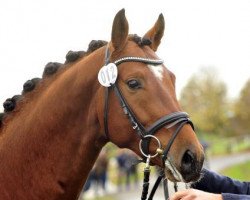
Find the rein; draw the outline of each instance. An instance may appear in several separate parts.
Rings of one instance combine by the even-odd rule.
[[[168,153],[175,139],[182,128],[186,124],[190,124],[193,129],[194,129],[193,123],[189,118],[188,114],[184,112],[175,112],[168,115],[163,116],[148,127],[144,127],[142,123],[138,119],[130,107],[118,86],[115,76],[115,79],[107,84],[104,84],[106,88],[105,89],[104,119],[104,123],[105,135],[109,140],[108,119],[108,114],[109,106],[108,102],[110,90],[113,90],[119,101],[124,113],[130,121],[132,127],[141,139],[139,145],[140,151],[144,157],[144,161],[146,164],[144,170],[144,176],[143,189],[142,193],[141,200],[146,200],[148,192],[149,185],[150,167],[150,159],[157,156],[161,156],[164,167],[166,162]],[[110,52],[107,46],[105,56],[105,67],[112,65],[116,70],[119,65],[126,62],[139,62],[147,64],[156,65],[163,64],[163,60],[157,59],[151,59],[140,57],[123,57],[110,64]],[[178,125],[176,129],[172,135],[165,149],[163,149],[159,140],[154,134],[159,130],[164,127],[168,128]],[[149,197],[148,200],[152,200],[155,192],[165,174],[162,169],[161,175],[158,177]],[[149,149],[149,144],[151,139],[155,139],[158,144],[158,147],[155,154],[150,154]],[[167,192],[166,190],[165,194],[165,198],[168,198]],[[110,79],[109,75],[106,79]],[[99,80],[99,73],[98,78]]]

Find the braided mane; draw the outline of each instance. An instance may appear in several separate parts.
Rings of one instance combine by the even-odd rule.
[[[26,81],[23,85],[23,89],[21,93],[21,95],[15,95],[11,98],[7,98],[3,104],[4,109],[4,113],[0,113],[0,130],[3,125],[6,118],[10,118],[12,113],[15,111],[19,104],[25,100],[27,96],[32,96],[32,92],[33,94],[42,82],[43,84],[46,80],[50,80],[50,78],[54,77],[57,72],[67,68],[71,66],[73,63],[90,54],[96,50],[104,46],[108,43],[107,41],[99,40],[93,40],[89,43],[87,51],[71,51],[73,50],[68,51],[68,52],[65,57],[66,59],[64,63],[52,62],[47,63],[45,66],[42,76],[42,78],[33,78],[29,80]],[[129,40],[134,42],[140,46],[148,45],[152,44],[151,43],[150,39],[142,38],[135,34],[131,34],[130,36],[129,34]]]

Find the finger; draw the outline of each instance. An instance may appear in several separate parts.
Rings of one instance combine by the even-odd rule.
[[[171,196],[169,200],[179,200],[188,195],[188,193],[185,189],[184,191],[182,191],[176,192],[172,197]]]
[[[181,197],[181,200],[193,200],[197,199],[192,196],[188,195],[186,197],[185,195],[182,199]]]

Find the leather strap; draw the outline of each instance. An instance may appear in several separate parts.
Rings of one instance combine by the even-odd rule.
[[[164,149],[164,154],[163,158],[166,159],[168,151],[169,151],[172,144],[173,144],[174,140],[181,129],[186,123],[190,124],[194,129],[193,124],[189,118],[187,113],[183,112],[176,112],[162,117],[152,124],[149,128],[145,128],[139,121],[127,102],[119,88],[116,82],[108,88],[106,88],[105,95],[104,115],[104,119],[105,133],[107,138],[109,138],[108,121],[108,104],[109,88],[115,89],[114,91],[119,100],[124,113],[130,121],[133,128],[142,140],[142,149],[145,154],[149,155],[149,148],[150,138],[144,138],[148,135],[153,135],[159,130],[165,126],[169,127],[168,128],[178,124],[180,124],[175,131],[168,144],[165,150]],[[157,65],[164,63],[159,59],[153,59],[138,57],[123,57],[113,62],[117,66],[125,62],[141,62],[146,64]],[[105,56],[105,65],[109,64],[110,57],[110,53],[107,45]]]
[[[109,88],[105,88],[105,96],[104,111],[104,129],[107,140],[110,140],[109,134],[108,123],[108,119],[109,103],[108,99],[109,97]]]

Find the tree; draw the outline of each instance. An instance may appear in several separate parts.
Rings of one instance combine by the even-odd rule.
[[[238,99],[235,103],[234,108],[234,116],[231,121],[233,126],[234,131],[238,134],[246,134],[249,132],[250,128],[250,107],[249,109],[250,101],[250,78],[246,83],[242,89],[240,93],[240,97]]]
[[[192,119],[194,122],[198,132],[213,133],[221,133],[227,122],[227,96],[226,98],[227,92],[226,87],[224,83],[218,79],[216,71],[212,68],[202,68],[199,72],[193,75],[181,92],[180,101],[182,108],[190,114]]]

